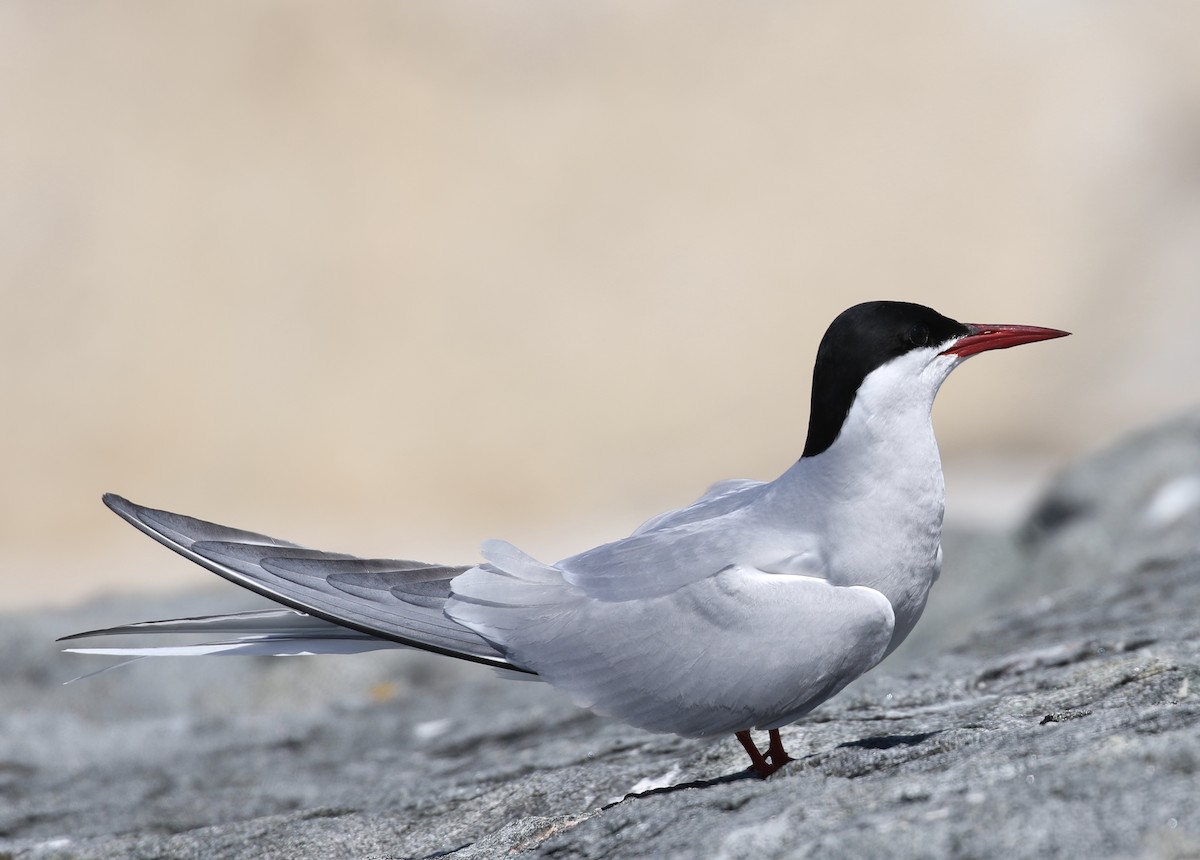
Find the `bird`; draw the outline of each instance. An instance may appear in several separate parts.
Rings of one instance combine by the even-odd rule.
[[[877,300],[856,305],[836,316],[819,343],[813,371],[809,420],[802,455],[772,481],[739,479],[717,482],[690,505],[652,517],[629,535],[548,564],[501,540],[483,541],[478,564],[451,565],[335,554],[137,504],[110,493],[105,505],[149,537],[224,578],[276,602],[280,608],[123,625],[66,636],[64,640],[121,634],[190,633],[224,637],[194,645],[67,648],[78,653],[132,656],[349,653],[396,647],[415,648],[539,679],[566,693],[577,705],[643,730],[699,738],[735,735],[750,759],[749,772],[764,779],[790,761],[778,730],[806,715],[893,652],[914,629],[941,569],[944,480],[930,412],[939,387],[958,365],[979,353],[1066,336],[1070,332],[1036,326],[961,323],[917,303]],[[750,732],[767,731],[768,747],[760,751]]]

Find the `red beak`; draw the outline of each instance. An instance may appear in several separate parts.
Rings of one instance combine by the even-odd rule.
[[[1027,343],[1067,336],[1070,332],[1049,328],[1018,325],[990,324],[968,324],[969,334],[957,340],[940,354],[947,355],[956,355],[963,358],[986,351],[1007,348]]]

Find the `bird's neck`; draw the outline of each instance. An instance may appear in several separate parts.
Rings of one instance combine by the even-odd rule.
[[[835,443],[818,456],[801,458],[779,481],[812,500],[828,530],[838,531],[844,525],[850,535],[874,534],[895,535],[897,540],[910,541],[912,529],[927,530],[931,524],[940,532],[944,488],[939,451],[933,430],[928,406],[918,403],[881,412],[870,409],[868,404],[858,403],[851,410]]]
[[[866,377],[857,390],[832,443],[814,456],[804,456],[780,479],[817,493],[815,498],[827,500],[836,511],[895,505],[897,518],[902,518],[903,502],[934,495],[941,506],[942,490],[940,459],[930,417],[936,392],[957,361],[949,357],[929,361],[919,356],[906,356],[882,366]],[[821,423],[821,416],[812,415],[810,425]]]
[[[941,378],[914,379],[912,384],[896,385],[894,380],[866,380],[832,445],[816,456],[802,458],[775,483],[782,498],[792,499],[796,512],[807,518],[824,540],[822,552],[830,581],[839,585],[862,585],[874,588],[888,597],[896,614],[897,644],[916,622],[940,566],[940,541],[944,504],[944,486],[939,453],[931,422],[931,407]]]

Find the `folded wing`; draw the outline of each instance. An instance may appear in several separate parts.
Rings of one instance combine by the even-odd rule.
[[[220,647],[219,652],[258,653],[301,653],[300,649],[324,639],[326,650],[370,650],[372,640],[414,647],[505,669],[517,669],[496,648],[474,632],[451,620],[443,612],[452,579],[469,567],[429,564],[410,560],[366,559],[309,549],[293,543],[168,512],[140,506],[111,493],[103,498],[111,509],[135,527],[181,555],[235,583],[288,607],[284,610],[147,623],[84,633],[71,638],[119,633],[177,632],[237,633],[235,641],[183,647],[246,646],[240,649]],[[268,643],[281,649],[271,652]]]
[[[576,703],[644,729],[700,737],[753,728],[775,728],[791,722],[829,698],[882,659],[894,630],[894,613],[886,597],[871,588],[835,586],[820,578],[767,572],[734,565],[663,594],[635,600],[601,600],[557,579],[557,569],[526,557],[516,559],[485,551],[490,563],[473,569],[457,579],[446,613],[502,646],[511,659],[572,696]]]

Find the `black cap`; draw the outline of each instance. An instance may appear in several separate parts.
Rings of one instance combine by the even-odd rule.
[[[803,457],[816,456],[830,447],[838,436],[859,388],[866,377],[878,367],[912,350],[937,346],[967,335],[971,331],[968,327],[927,307],[907,302],[877,301],[856,305],[841,313],[830,325],[821,341],[814,368],[809,426]]]

